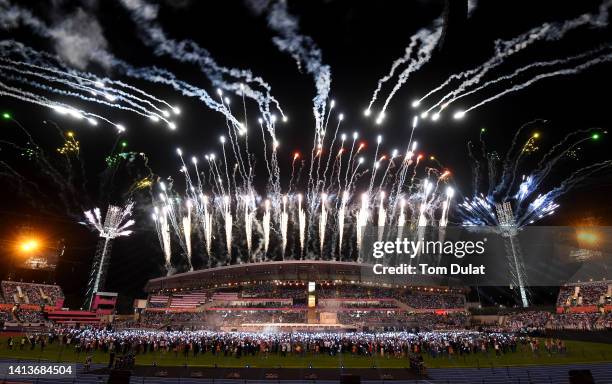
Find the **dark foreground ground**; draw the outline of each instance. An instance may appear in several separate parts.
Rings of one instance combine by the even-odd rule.
[[[368,357],[346,353],[331,356],[324,354],[308,353],[302,356],[292,354],[285,356],[274,354],[236,357],[207,353],[195,357],[191,354],[158,351],[136,355],[136,365],[167,367],[217,367],[242,368],[248,366],[252,368],[354,368],[396,368],[403,369],[409,366],[409,359],[390,356],[380,356]],[[492,351],[486,355],[482,353],[447,356],[434,358],[427,354],[423,355],[426,366],[430,368],[461,367],[487,368],[513,366],[587,363],[612,361],[612,344],[566,340],[567,352],[549,354],[542,350],[536,353],[532,352],[528,346],[519,345],[517,352],[511,352],[497,356]],[[41,352],[39,345],[32,350],[27,345],[21,350],[16,344],[11,351],[7,348],[7,337],[0,337],[0,358],[38,360],[83,363],[87,356],[85,352],[76,353],[74,347],[62,346],[57,343],[47,345]],[[109,354],[101,351],[90,353],[93,363],[108,364]]]
[[[387,383],[424,384],[515,384],[519,383],[544,384],[569,384],[569,372],[573,370],[590,371],[595,383],[600,384],[612,383],[612,363],[597,363],[595,364],[578,364],[568,365],[480,368],[440,368],[428,370],[428,377],[417,379],[381,377],[367,376],[360,377],[362,383],[379,384]],[[261,383],[296,384],[337,384],[341,373],[357,373],[350,370],[334,370],[338,375],[336,379],[331,378],[287,379],[283,378],[273,379],[264,377],[223,379],[207,377],[192,377],[187,374],[188,370],[182,371],[183,375],[179,377],[139,376],[142,372],[137,369],[133,372],[129,382],[145,384],[253,384]],[[100,369],[99,373],[84,373],[82,364],[77,364],[75,377],[58,379],[49,377],[28,377],[18,378],[0,377],[0,383],[23,383],[58,384],[81,383],[86,384],[107,383],[109,377],[100,365],[92,367],[95,371]],[[381,374],[386,371],[390,374],[397,370],[385,370],[381,369],[377,372]],[[254,373],[263,374],[266,370],[252,369]],[[0,360],[0,364],[9,362],[14,360]],[[167,372],[169,368],[160,368],[160,372]],[[190,372],[197,372],[197,369],[191,369]]]

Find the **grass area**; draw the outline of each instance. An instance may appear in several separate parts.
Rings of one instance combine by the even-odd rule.
[[[187,358],[182,354],[156,352],[137,355],[136,363],[140,365],[150,365],[156,362],[158,366],[181,366],[185,364],[193,366],[243,367],[247,365],[255,367],[307,368],[311,363],[314,368],[359,368],[376,366],[383,368],[404,368],[408,366],[407,358],[354,356],[347,353],[335,356],[307,354],[303,357],[290,355],[284,357],[272,354],[267,357],[261,356],[244,356],[240,358],[220,356],[214,356],[209,353],[195,357],[190,354]],[[477,367],[563,364],[597,362],[612,362],[612,344],[571,341],[566,342],[568,352],[564,355],[557,354],[550,356],[544,352],[535,355],[529,350],[519,348],[516,353],[509,353],[498,357],[491,353],[487,356],[481,354],[432,358],[428,355],[424,356],[426,366],[430,368],[447,367]],[[0,358],[9,358],[72,362],[84,362],[86,353],[76,354],[73,347],[69,348],[58,344],[47,345],[42,353],[38,345],[33,351],[27,345],[22,351],[17,344],[12,351],[8,349],[6,336],[0,339]],[[93,354],[93,363],[107,363],[109,358],[107,353],[99,351]]]

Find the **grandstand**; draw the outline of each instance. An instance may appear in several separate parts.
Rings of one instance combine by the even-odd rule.
[[[349,262],[311,261],[287,261],[255,264],[234,265],[190,272],[150,280],[144,289],[148,292],[147,307],[142,317],[144,323],[154,326],[161,326],[168,323],[188,325],[213,329],[263,329],[270,326],[279,329],[357,329],[418,327],[420,322],[424,325],[431,325],[431,321],[425,323],[416,314],[444,315],[455,312],[462,313],[466,311],[465,289],[438,286],[418,287],[390,282],[372,274],[367,265]],[[172,320],[164,322],[160,313],[173,313]]]
[[[61,308],[64,301],[64,295],[61,289],[58,285],[19,282],[11,281],[2,281],[0,284],[2,290],[3,302],[14,304],[25,304],[40,305]]]
[[[0,324],[4,324],[5,330],[21,330],[26,329],[31,331],[51,324],[74,325],[95,325],[100,324],[102,311],[93,312],[78,310],[67,310],[63,308],[64,302],[64,295],[60,286],[51,284],[31,283],[12,281],[1,281],[0,286],[1,290],[0,301]],[[116,300],[116,294],[110,294],[115,296]]]
[[[597,281],[582,282],[567,284],[561,287],[559,293],[557,300],[557,313],[569,312],[574,313],[586,313],[605,312],[612,311],[612,281],[607,280]]]

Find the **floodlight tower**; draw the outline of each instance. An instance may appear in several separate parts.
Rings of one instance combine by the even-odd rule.
[[[134,203],[130,202],[124,207],[109,205],[103,222],[99,208],[84,212],[87,222],[97,230],[100,238],[96,251],[87,287],[86,300],[86,306],[90,308],[95,294],[105,287],[106,275],[110,262],[110,257],[112,246],[112,242],[115,238],[123,236],[129,236],[133,231],[126,230],[136,222],[132,219],[126,220],[131,215]]]
[[[521,300],[523,307],[529,307],[529,302],[526,287],[527,280],[520,247],[517,237],[518,233],[518,227],[516,223],[514,213],[510,202],[495,203],[496,212],[498,217],[500,235],[505,239],[506,253],[510,267],[512,278],[512,285],[519,288]]]

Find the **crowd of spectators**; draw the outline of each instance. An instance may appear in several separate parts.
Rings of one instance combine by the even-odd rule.
[[[583,330],[587,331],[596,330],[608,330],[612,329],[612,315],[609,313],[605,314],[597,313],[577,313],[567,314],[554,314],[551,318],[548,328],[559,330]]]
[[[612,300],[609,292],[611,283],[608,281],[603,281],[599,282],[588,282],[580,284],[562,286],[560,289],[557,301],[557,306],[585,306],[598,305],[602,303],[602,298],[604,304]]]
[[[5,322],[12,320],[12,314],[10,309],[8,308],[0,308],[0,324],[2,324]]]
[[[286,285],[264,284],[257,284],[255,285],[243,286],[240,293],[241,297],[248,298],[274,298],[281,299],[291,298],[296,299],[305,298],[307,289],[306,285],[303,284],[299,285]]]
[[[417,325],[419,329],[432,330],[440,330],[463,329],[469,326],[470,318],[466,312],[456,312],[445,314],[425,313],[420,313],[411,315],[413,323]]]
[[[339,284],[328,286],[322,285],[316,295],[321,298],[361,298],[359,299],[368,298],[398,298],[400,291],[397,289],[391,289],[379,287],[373,287],[351,284]]]
[[[139,322],[132,325],[144,328],[161,328],[165,326],[192,326],[216,328],[223,326],[239,327],[244,324],[281,323],[306,323],[306,310],[234,310],[230,308],[226,310],[219,310],[199,312],[146,311],[141,314]],[[339,310],[337,316],[338,322],[345,325],[373,327],[392,327],[393,329],[448,330],[466,329],[471,325],[469,313],[463,312],[454,312],[445,314],[425,313],[412,313],[394,308],[374,309],[355,307],[350,310]],[[489,329],[507,332],[531,332],[552,329],[598,330],[612,329],[612,313],[592,313],[556,314],[544,311],[519,311],[506,314],[502,323]],[[42,313],[34,311],[21,311],[29,316],[25,322],[43,321]]]
[[[465,307],[465,295],[442,293],[425,293],[413,292],[410,294],[399,296],[399,300],[411,307],[417,309],[456,309]]]
[[[244,324],[281,323],[306,323],[306,312],[304,311],[259,310],[254,311],[242,310],[234,311],[228,310],[226,311],[214,311],[208,312],[208,323],[212,326],[240,326]]]
[[[586,331],[599,330],[608,330],[612,329],[612,312],[604,313],[563,313],[559,314],[543,311],[522,311],[508,314],[503,325],[503,329],[514,332],[524,332],[541,331],[546,329],[563,330],[582,330]]]
[[[342,303],[342,307],[345,308],[357,309],[362,308],[375,308],[394,309],[398,308],[397,303],[390,301],[361,301],[357,302],[348,302]]]
[[[241,301],[239,302],[223,302],[215,305],[215,307],[226,308],[275,308],[290,307],[293,305],[290,303],[275,301],[272,298],[270,301],[260,302]]]
[[[206,314],[203,312],[183,312],[171,311],[167,312],[159,311],[146,311],[141,314],[139,325],[146,328],[158,328],[163,326],[182,325],[197,323],[202,324],[206,322]]]
[[[514,331],[523,331],[527,332],[544,330],[552,316],[552,313],[544,311],[522,311],[520,312],[510,313],[505,318],[505,322],[504,327],[509,330]]]
[[[412,330],[436,330],[465,329],[469,324],[469,318],[468,314],[462,312],[445,314],[425,313],[410,313],[405,311],[383,310],[373,310],[371,311],[343,311],[338,313],[338,319],[340,323],[348,325],[359,325],[371,327],[377,326],[392,327],[393,329]]]
[[[55,305],[58,299],[63,299],[64,296],[60,287],[56,285],[39,284],[10,281],[3,281],[0,283],[4,299],[7,303],[24,304],[51,305]]]
[[[43,311],[29,310],[17,310],[16,313],[16,319],[21,323],[42,323],[46,321]]]
[[[406,320],[403,312],[381,310],[361,311],[357,310],[355,311],[343,311],[338,313],[338,321],[342,324],[360,326],[390,326],[394,327],[399,326]]]

